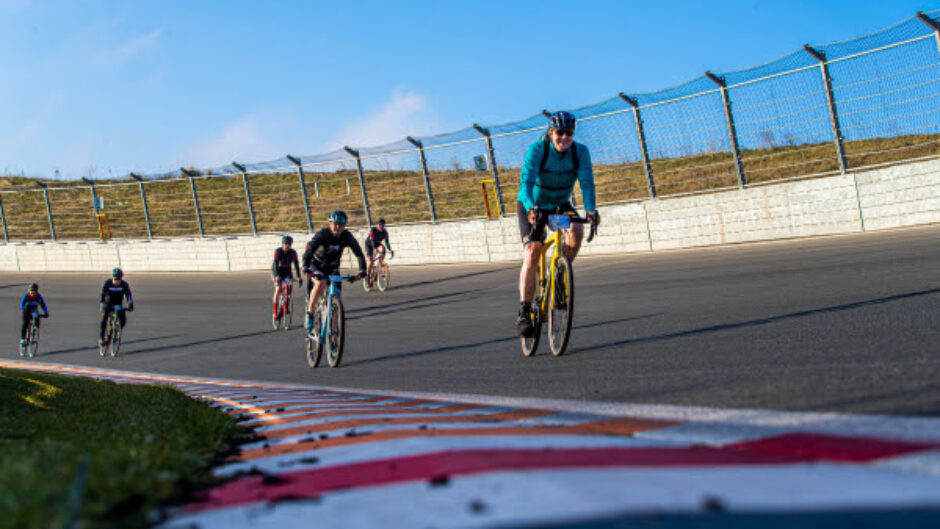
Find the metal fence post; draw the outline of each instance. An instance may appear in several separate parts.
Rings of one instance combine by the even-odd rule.
[[[656,198],[656,190],[645,134],[644,125],[640,113],[637,100],[621,92],[618,94],[621,99],[631,106],[635,120],[636,130],[643,160],[644,169],[647,180],[648,191],[650,198]]]
[[[819,62],[821,72],[823,79],[830,118],[834,136],[834,141],[841,174],[845,174],[847,170],[846,160],[842,133],[840,123],[835,104],[830,75],[824,52],[816,50],[808,45],[804,45],[804,50]]]
[[[505,209],[502,194],[497,165],[495,158],[495,154],[491,136],[489,130],[477,124],[473,124],[473,128],[479,133],[485,137],[486,144],[497,201],[500,217],[505,216]]]
[[[198,196],[194,180],[194,174],[184,168],[180,168],[181,172],[188,177],[191,189],[199,231],[200,237],[205,237],[204,226],[199,203]]]
[[[248,174],[245,166],[233,161],[232,164],[242,175],[247,204],[249,212],[250,219],[253,235],[257,235],[258,233],[255,214],[250,189]]]
[[[372,222],[371,213],[364,177],[360,156],[358,151],[348,146],[344,146],[344,150],[355,158],[359,180],[360,187],[367,223],[370,228],[373,224]]]
[[[54,222],[47,186],[46,184],[38,181],[35,183],[42,188],[44,196],[45,203],[50,229],[50,231],[53,242],[56,242],[57,240]]]
[[[2,227],[3,231],[4,239],[5,242],[9,242],[9,238],[7,224],[3,207],[2,196],[0,196],[0,223],[2,223]]]
[[[423,147],[423,143],[409,136],[405,139],[418,148],[419,158],[421,164],[426,192],[432,222],[436,224],[438,222],[434,200],[428,171],[426,158]]]
[[[933,30],[935,35],[935,39],[937,43],[938,48],[938,52],[940,52],[940,27],[937,23],[922,12],[917,12],[916,17]]]
[[[93,181],[87,178],[83,177],[82,179],[85,183],[89,185],[93,203],[93,207],[94,213],[96,216],[96,218],[99,211],[95,186]],[[97,223],[97,217],[96,220]]]
[[[709,72],[705,72],[705,76],[719,87],[725,114],[735,165],[736,175],[738,180],[738,184],[741,189],[746,188],[746,182],[735,125],[732,112],[730,99],[728,93],[725,80]]]
[[[147,199],[142,177],[134,173],[130,173],[131,177],[138,182],[140,191],[143,208],[149,241],[153,239],[153,234]]]
[[[312,233],[314,230],[310,211],[309,202],[304,180],[304,174],[301,162],[299,159],[288,154],[287,158],[297,166],[298,176],[303,199],[303,201],[308,229],[308,233]],[[319,198],[318,186],[315,182],[315,192]]]

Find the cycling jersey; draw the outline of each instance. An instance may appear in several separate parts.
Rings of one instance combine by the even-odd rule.
[[[38,311],[38,307],[42,306],[43,314],[49,314],[43,298],[37,291],[31,296],[28,290],[23,296],[20,302],[20,310],[24,312],[30,313],[34,311]]]
[[[371,258],[375,250],[378,246],[383,245],[391,252],[390,240],[389,235],[387,230],[380,230],[376,227],[372,227],[365,242],[366,251],[367,255]]]
[[[108,307],[120,305],[124,306],[124,299],[126,298],[128,307],[133,305],[129,284],[122,279],[119,284],[115,285],[111,279],[107,279],[103,285],[100,298],[100,303],[106,303]]]
[[[347,247],[352,250],[358,261],[360,271],[366,271],[366,264],[363,252],[357,240],[348,230],[343,230],[339,235],[335,235],[329,228],[325,227],[316,233],[306,246],[303,256],[303,266],[305,270],[311,270],[323,273],[339,268],[343,252]]]
[[[587,146],[575,141],[565,153],[559,153],[548,138],[543,136],[528,147],[521,172],[519,192],[517,198],[527,211],[536,206],[547,209],[556,208],[570,201],[576,180],[580,186],[586,211],[596,211],[594,180],[590,154]]]
[[[298,276],[300,275],[298,257],[296,251],[292,248],[286,251],[280,246],[274,253],[274,259],[272,263],[272,277],[283,278],[292,278],[291,265],[293,264],[295,270],[297,270]]]

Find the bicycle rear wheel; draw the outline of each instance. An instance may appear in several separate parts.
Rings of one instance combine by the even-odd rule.
[[[323,341],[321,329],[322,313],[320,306],[315,309],[313,320],[313,328],[307,332],[305,339],[306,345],[306,356],[309,368],[316,368],[319,364],[323,347]],[[320,338],[316,339],[310,333],[320,333]]]
[[[523,354],[527,357],[534,355],[539,344],[541,333],[541,317],[539,312],[541,303],[540,297],[537,297],[532,303],[532,311],[530,314],[530,319],[533,323],[534,333],[529,337],[521,336],[520,341]]]
[[[574,304],[574,287],[572,267],[570,261],[563,255],[558,258],[553,278],[555,282],[554,291],[554,299],[550,300],[548,317],[549,329],[549,342],[552,353],[556,356],[562,355],[565,351],[569,341]]]
[[[37,324],[33,321],[28,329],[27,356],[31,358],[35,357],[38,347],[39,332],[39,328]]]
[[[390,278],[390,274],[388,266],[386,263],[382,262],[377,274],[377,284],[379,291],[384,292],[387,290],[389,283]]]
[[[330,367],[334,368],[339,366],[344,348],[345,328],[344,309],[341,299],[335,296],[332,300],[332,312],[330,320],[330,327],[326,341],[327,351],[327,359]]]

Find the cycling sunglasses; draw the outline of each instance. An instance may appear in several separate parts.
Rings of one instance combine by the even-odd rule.
[[[557,135],[562,136],[573,136],[574,134],[574,130],[566,129],[553,129],[553,130]]]

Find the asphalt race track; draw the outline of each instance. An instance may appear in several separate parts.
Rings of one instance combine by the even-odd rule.
[[[273,332],[270,325],[271,285],[268,273],[128,274],[138,310],[130,314],[122,357],[103,359],[97,354],[98,296],[106,274],[44,274],[2,273],[0,303],[8,309],[0,330],[6,358],[15,358],[20,321],[18,302],[28,281],[39,281],[53,317],[43,322],[38,361],[148,372],[397,391],[421,391],[738,408],[940,416],[940,225],[883,232],[691,250],[585,258],[576,261],[576,308],[571,343],[564,357],[551,357],[544,341],[536,358],[522,356],[513,323],[517,307],[518,264],[399,267],[392,260],[392,287],[385,293],[364,293],[359,284],[345,286],[348,339],[341,369],[309,369],[304,359],[300,299],[295,295],[295,330]]]

